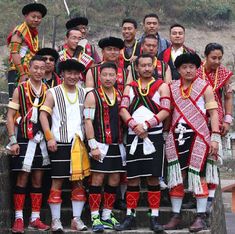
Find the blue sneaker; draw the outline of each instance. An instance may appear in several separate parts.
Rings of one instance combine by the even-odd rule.
[[[121,225],[120,224],[113,215],[112,213],[110,217],[110,218],[106,220],[101,219],[101,221],[104,227],[104,229],[114,229],[117,225]]]
[[[96,216],[92,216],[92,231],[95,232],[99,233],[100,231],[100,233],[104,231],[104,227],[100,219],[100,216],[98,215],[94,215]]]

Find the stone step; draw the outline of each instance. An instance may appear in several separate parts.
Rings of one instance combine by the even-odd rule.
[[[105,230],[104,233],[112,233],[129,234],[151,234],[155,233],[147,228],[139,228],[141,229],[133,230],[129,230],[125,231],[117,232],[113,230]],[[186,229],[174,230],[167,230],[162,232],[162,234],[187,234],[191,233],[188,229],[184,228]],[[50,231],[46,231],[46,232],[35,230],[31,230],[27,228],[25,230],[25,234],[37,233],[38,234],[46,234],[53,233]],[[64,228],[64,233],[70,234],[74,234],[75,232],[68,228]],[[209,230],[203,230],[199,232],[196,233],[201,234],[211,234],[211,231]],[[78,233],[90,234],[93,234],[92,230],[90,229],[87,230],[89,231],[84,231]],[[10,231],[6,233],[11,233]],[[3,233],[5,234],[5,232]]]
[[[7,105],[9,104],[4,104],[0,103],[0,118],[2,119],[6,119],[8,109]]]
[[[148,208],[144,207],[140,207],[138,208],[137,209],[136,216],[137,226],[141,228],[148,227],[149,223]],[[181,227],[184,228],[188,227],[193,221],[196,214],[196,210],[194,209],[184,209],[186,210],[182,210],[182,220]],[[61,221],[64,226],[69,226],[72,218],[72,208],[66,208],[62,207],[61,212]],[[170,220],[171,214],[171,208],[169,207],[160,207],[159,221],[161,224],[165,224]],[[47,208],[43,208],[41,211],[41,218],[45,223],[49,224],[51,221],[51,215],[50,211],[49,206]],[[88,208],[88,206],[85,206],[87,207],[83,210],[82,217],[83,221],[89,226],[91,226],[90,216],[90,212]],[[114,211],[114,215],[121,223],[125,216],[125,211],[115,210]],[[24,211],[25,223],[28,224],[29,217],[30,215],[30,209],[29,211],[28,209]]]
[[[9,101],[9,97],[8,92],[0,91],[0,103],[7,104]]]

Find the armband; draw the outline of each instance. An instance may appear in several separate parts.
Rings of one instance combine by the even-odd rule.
[[[133,130],[134,130],[134,128],[138,125],[136,121],[132,118],[130,118],[126,121],[126,125]]]
[[[85,89],[85,93],[87,93],[93,90],[95,88],[90,87],[86,87]]]
[[[160,122],[158,117],[156,116],[158,115],[154,115],[152,118],[144,122],[148,123],[147,124],[149,129],[157,126],[157,124],[158,126]]]
[[[228,114],[227,113],[224,117],[224,122],[230,124],[233,122],[233,118],[232,115]]]
[[[206,110],[215,109],[219,108],[218,107],[218,103],[216,101],[212,101],[205,104],[205,106]]]
[[[95,138],[90,139],[88,140],[88,144],[91,150],[97,149],[98,147],[97,140],[96,142]]]
[[[11,42],[10,45],[10,53],[13,54],[17,54],[15,53],[19,54],[20,53],[21,43],[17,42]]]
[[[11,146],[15,144],[17,144],[17,140],[15,135],[11,135],[9,138],[10,142],[9,145]]]
[[[54,137],[51,131],[49,130],[51,129],[47,129],[44,133],[46,141],[52,140]]]
[[[125,94],[122,98],[120,107],[119,108],[119,109],[123,108],[128,109],[130,104],[130,97],[126,95]]]
[[[14,109],[14,110],[18,111],[20,107],[20,105],[11,101],[8,103],[8,108]]]
[[[160,99],[160,103],[161,109],[165,110],[169,112],[170,112],[170,110],[171,102],[170,97],[161,97]]]
[[[94,120],[95,114],[95,108],[85,108],[83,114],[84,114],[84,118],[87,119],[89,119]]]
[[[221,135],[217,133],[212,133],[211,136],[211,141],[213,141],[219,143],[221,142]]]
[[[40,111],[44,111],[51,115],[52,113],[52,109],[50,107],[43,105],[40,107]]]

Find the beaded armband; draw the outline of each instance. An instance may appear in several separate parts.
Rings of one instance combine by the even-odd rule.
[[[169,112],[170,112],[171,101],[169,97],[161,97],[160,99],[160,103],[161,109],[165,110]]]
[[[130,104],[130,97],[126,95],[125,94],[122,98],[120,108],[118,109],[126,108],[124,109],[128,109]]]
[[[40,107],[40,111],[44,111],[51,115],[52,113],[52,109],[50,107],[43,105]]]
[[[205,106],[206,110],[215,109],[219,108],[218,107],[218,105],[216,101],[212,101],[205,104]]]
[[[14,110],[18,111],[20,107],[20,105],[11,101],[10,101],[8,105],[8,108],[14,109]]]
[[[89,119],[94,120],[95,114],[95,108],[85,108],[83,114],[84,114],[84,118],[87,119]]]

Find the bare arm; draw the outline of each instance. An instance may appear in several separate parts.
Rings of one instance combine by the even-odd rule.
[[[132,72],[131,67],[131,66],[130,64],[127,68],[127,72],[128,74],[126,84],[130,84],[133,80]]]
[[[94,77],[93,77],[91,69],[90,68],[87,72],[86,77],[85,87],[88,88],[94,88]]]
[[[164,82],[168,84],[170,84],[172,81],[171,69],[169,65],[167,65],[167,69],[166,70]]]

